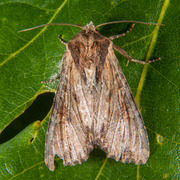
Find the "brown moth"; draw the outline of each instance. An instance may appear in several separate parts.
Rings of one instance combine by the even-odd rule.
[[[114,53],[113,48],[121,54],[125,56],[128,60],[144,64],[155,60],[145,62],[133,59],[121,48],[113,44],[112,40],[123,36],[131,30],[135,24],[125,33],[116,36],[106,37],[100,34],[96,29],[98,26],[115,23],[119,23],[119,21],[105,23],[95,27],[92,22],[83,27],[72,25],[83,29],[78,34],[67,43],[65,43],[60,39],[61,42],[66,45],[67,50],[64,54],[62,60],[62,67],[60,73],[56,78],[45,82],[50,82],[60,77],[58,88],[54,100],[46,136],[45,149],[45,165],[52,171],[54,171],[54,158],[56,154],[62,159],[64,165],[71,165],[80,164],[88,159],[90,153],[93,149],[97,144],[102,150],[106,152],[108,158],[112,158],[118,161],[139,164],[145,164],[149,157],[150,153],[148,136],[143,119],[133,96],[130,88]],[[123,21],[126,22],[161,25],[154,23],[145,23],[133,21]],[[60,24],[64,26],[69,24]],[[57,24],[48,24],[51,25],[59,25]],[[46,25],[42,25],[38,27],[41,27]]]

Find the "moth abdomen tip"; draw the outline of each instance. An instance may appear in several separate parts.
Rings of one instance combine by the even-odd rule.
[[[50,171],[54,171],[54,168],[55,170],[54,161],[53,163],[49,163],[45,161],[46,166],[47,166]]]

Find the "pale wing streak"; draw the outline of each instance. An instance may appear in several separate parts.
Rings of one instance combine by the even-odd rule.
[[[112,121],[114,122],[113,118],[114,114],[115,105],[114,100],[114,92],[111,96],[111,99],[109,96],[110,92],[111,94],[113,91],[111,92],[111,88],[114,87],[114,78],[112,75],[111,70],[112,70],[108,63],[110,61],[106,61],[106,63],[103,72],[102,72],[102,86],[100,90],[100,98],[97,104],[98,106],[98,110],[97,114],[98,118],[97,117],[96,137],[97,141],[100,140],[100,142],[99,144],[104,151],[106,151],[107,147],[107,143],[108,143],[109,147],[111,143],[106,141],[106,139],[103,143],[103,140],[110,129],[112,130],[112,129],[116,127],[117,123],[112,125],[111,123]],[[104,83],[105,81],[103,78],[105,78],[107,83],[107,84]],[[103,99],[108,98],[108,100],[107,102]],[[106,78],[107,74],[109,74],[108,76],[111,78]],[[108,96],[105,93],[109,92]],[[114,134],[112,133],[111,133],[113,138]],[[109,87],[106,85],[109,83]],[[104,129],[101,128],[105,127],[104,128]],[[113,142],[113,141],[114,140],[110,141]],[[110,72],[107,71],[109,70]]]
[[[88,126],[89,130],[90,129],[92,128],[93,118],[92,113],[93,115],[93,111],[91,107],[89,107],[88,102],[87,96],[89,92],[87,91],[86,87],[83,83],[83,81],[78,71],[76,70],[74,73],[74,77],[73,84],[74,82],[74,87],[77,87],[73,89],[75,90],[73,91],[77,92],[76,94],[78,97],[80,102],[78,106],[78,111],[80,114],[82,120],[81,122],[85,128],[82,129],[84,129]],[[87,113],[87,115],[86,116],[82,116],[85,114]],[[92,98],[89,99],[92,100]],[[77,80],[78,78],[78,82]]]
[[[102,98],[103,94],[101,90],[100,93],[100,95],[98,100],[97,103],[97,120],[96,117],[94,118],[96,121],[94,124],[94,130],[96,130],[96,136],[100,135],[100,131],[99,126],[103,126],[101,125],[99,125],[98,122],[102,122],[100,118],[101,112]]]
[[[102,89],[99,89],[100,95],[99,93],[97,97],[98,97],[100,98],[96,99],[97,103],[96,101],[96,107],[95,112],[96,112],[95,116],[98,116],[93,118],[95,119],[94,126],[95,135],[96,139],[95,140],[98,145],[102,144],[100,143],[102,142],[99,142],[101,138],[101,130],[103,126],[103,125],[107,123],[107,119],[106,121],[106,123],[104,119],[101,119],[102,117],[102,105],[105,105],[103,101],[105,99],[103,98],[102,98],[104,94],[103,95],[104,89],[103,84],[103,80],[101,80],[102,86],[103,87],[98,87]],[[105,114],[104,112],[103,116],[104,114],[103,118],[104,118]]]
[[[88,113],[89,118],[90,120],[90,117],[92,122],[91,113],[94,113],[92,112],[94,111],[90,112],[91,107],[90,109],[88,106],[86,95],[83,89],[83,87],[81,83],[81,93],[82,91],[83,102],[85,102],[85,106],[86,110]],[[91,127],[91,126],[92,125],[88,126]],[[91,122],[91,124],[92,124],[92,123]]]
[[[77,117],[76,119],[78,123],[73,123],[71,123],[71,125],[73,129],[76,136],[76,140],[75,139],[73,135],[69,136],[74,139],[71,140],[75,142],[73,143],[79,142],[80,145],[82,150],[83,150],[84,153],[82,154],[87,154],[87,149],[84,149],[88,147],[83,147],[83,141],[82,141],[80,136],[77,136],[79,134],[79,130],[78,127],[81,128],[81,129],[84,134],[82,135],[86,136],[85,133],[85,131],[83,127],[81,126],[77,126],[81,124],[80,120],[79,123],[78,120],[80,117]],[[75,114],[74,108],[73,111]],[[78,149],[75,150],[78,151]]]
[[[113,97],[113,101],[112,99],[113,103],[113,108],[112,106],[110,117],[109,115],[108,126],[110,128],[108,128],[106,133],[105,136],[106,137],[108,133],[108,132],[112,131],[112,133],[115,127],[117,130],[118,125],[117,127],[118,121],[113,120],[116,118],[115,115],[115,110],[116,106],[117,106],[115,102],[116,102],[115,99],[116,90],[115,88],[112,95]],[[110,136],[112,136],[111,142],[108,143],[109,147],[112,147],[112,145],[114,138],[115,134],[111,134]],[[112,83],[113,81],[113,86],[111,87],[115,87],[116,86],[114,76],[112,76],[113,80]],[[113,70],[111,66],[110,65],[109,63],[109,67],[112,71],[110,72],[113,72]],[[114,124],[111,122],[114,121]],[[108,145],[103,145],[106,146]],[[109,107],[110,109],[110,106]]]
[[[66,126],[63,128],[67,131],[63,133],[65,133],[66,134],[67,142],[68,143],[66,151],[64,151],[64,153],[66,157],[64,159],[64,165],[71,164],[69,165],[73,165],[79,163],[79,164],[82,163],[82,159],[86,159],[85,157],[87,156],[87,152],[85,152],[80,140],[77,134],[76,127],[75,129],[73,125],[70,121],[66,120]]]
[[[58,155],[62,155],[60,157],[64,159],[64,165],[71,164],[69,165],[73,165],[77,163],[81,163],[83,158],[85,161],[87,154],[87,152],[85,152],[84,148],[81,143],[83,142],[83,137],[85,137],[85,133],[84,136],[80,137],[77,135],[81,132],[80,131],[79,129],[78,131],[77,120],[74,120],[64,119],[64,122],[62,128],[59,128],[60,131],[58,131],[63,133],[57,138],[60,142],[62,137],[63,137],[62,144],[64,144],[63,149],[59,144],[59,151]],[[79,139],[80,138],[82,139]]]
[[[87,146],[85,147],[83,147],[83,141],[81,140],[81,136],[77,136],[80,132],[80,130],[81,128],[81,132],[82,130],[84,136],[86,136],[86,131],[84,125],[84,124],[80,115],[78,107],[78,104],[77,104],[71,107],[71,112],[74,113],[74,118],[76,119],[76,123],[74,120],[74,123],[71,123],[72,126],[77,137],[77,140],[73,141],[76,142],[78,139],[79,144],[80,143],[82,150],[83,148],[84,154],[88,154]],[[74,137],[72,136],[71,136],[72,138]],[[79,130],[78,127],[80,128]],[[76,110],[75,108],[76,106]]]
[[[122,137],[121,136],[117,138],[117,134],[119,133],[118,129],[124,127],[121,124],[121,118],[120,116],[118,121],[117,119],[116,121],[117,117],[116,118],[117,114],[116,115],[117,109],[115,112],[115,110],[118,106],[119,101],[116,101],[117,97],[116,98],[117,90],[116,88],[115,88],[113,92],[113,100],[114,98],[112,112],[110,117],[109,118],[109,122],[108,127],[109,127],[106,133],[105,138],[105,139],[108,138],[107,142],[104,144],[103,145],[105,148],[107,145],[108,149],[108,157],[110,157],[114,158],[121,155],[121,146],[120,149],[120,153],[116,151],[117,147],[117,145],[120,141],[121,142]],[[113,75],[113,80],[114,86],[112,87],[116,87],[117,86],[116,82]],[[114,70],[109,64],[109,68],[113,69],[112,70],[112,73]],[[123,130],[119,131],[122,133],[123,133]],[[119,113],[119,117],[120,115],[120,111]],[[109,61],[111,61],[110,59]]]

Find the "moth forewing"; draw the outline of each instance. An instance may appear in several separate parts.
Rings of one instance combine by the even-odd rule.
[[[111,42],[106,60],[104,67],[103,73],[103,77],[108,73],[108,78],[103,79],[102,85],[103,83],[105,90],[104,94],[109,93],[110,97],[108,100],[108,121],[105,126],[105,119],[101,120],[96,120],[102,123],[101,127],[108,126],[104,132],[100,131],[100,134],[106,134],[102,138],[100,146],[106,152],[108,157],[112,157],[118,161],[127,162],[132,162],[136,164],[145,164],[149,157],[149,142],[147,134],[146,129],[143,124],[143,120],[139,110],[132,94],[131,90],[121,69],[117,59],[113,51],[112,46],[113,48],[113,43]],[[111,84],[110,88],[108,90],[106,84],[110,83],[111,80]],[[104,111],[101,116],[104,117]],[[104,103],[103,103],[102,110],[104,107]]]

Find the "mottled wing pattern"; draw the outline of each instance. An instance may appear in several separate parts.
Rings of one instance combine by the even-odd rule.
[[[111,47],[108,53],[102,74],[102,81],[101,79],[102,87],[99,93],[99,98],[97,106],[97,110],[96,131],[95,130],[97,144],[105,151],[108,157],[113,158],[117,161],[133,163],[138,164],[145,164],[149,157],[149,142],[145,126],[141,115],[128,84],[116,58]]]
[[[128,84],[116,58],[113,51],[113,45],[111,40],[99,34],[95,29],[94,25],[90,23],[67,44],[67,52],[63,55],[61,74],[60,80],[54,101],[46,137],[45,152],[45,163],[50,170],[54,170],[54,158],[56,154],[62,159],[64,165],[74,165],[83,161],[87,160],[90,152],[96,144],[98,145],[106,152],[107,156],[113,158],[118,161],[125,162],[132,162],[136,164],[145,164],[149,157],[149,142],[145,126],[141,115]]]
[[[61,75],[58,88],[55,97],[50,118],[46,137],[45,150],[45,163],[50,170],[54,171],[54,158],[56,154],[63,160],[64,165],[70,164],[68,165],[80,164],[88,158],[90,152],[93,148],[92,137],[88,127],[85,127],[84,122],[82,122],[80,110],[85,107],[81,104],[77,108],[79,102],[83,96],[82,95],[81,84],[81,80],[80,76],[75,67],[71,56],[66,52],[63,57],[62,64]]]

